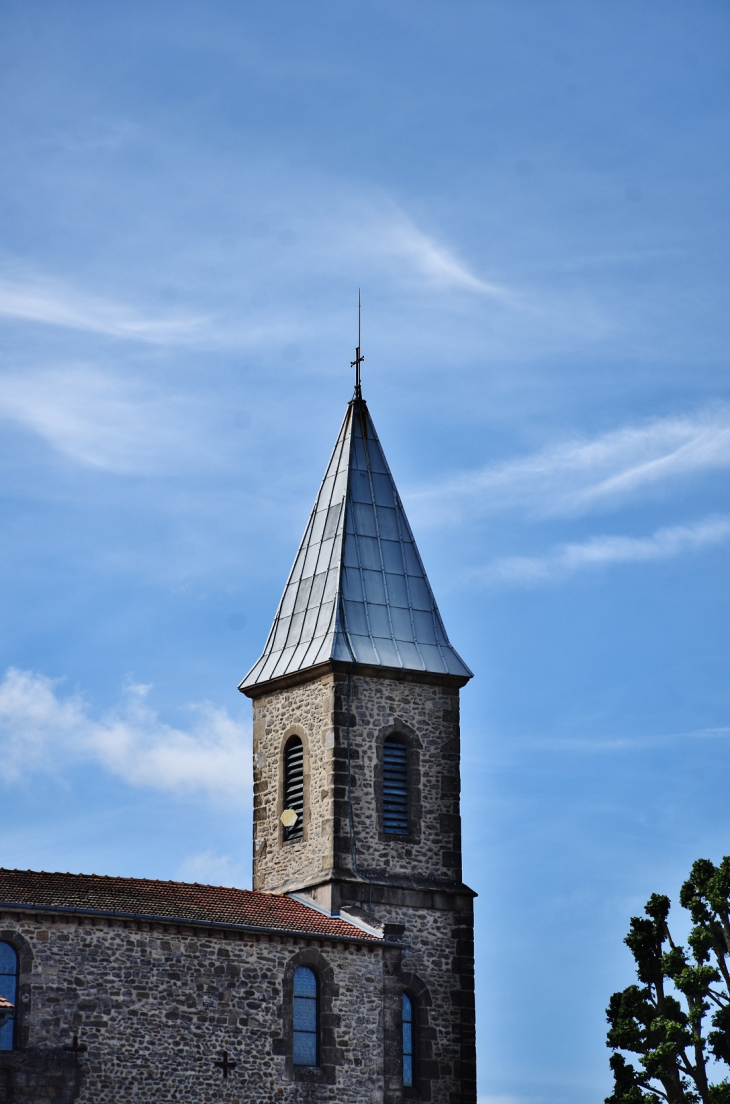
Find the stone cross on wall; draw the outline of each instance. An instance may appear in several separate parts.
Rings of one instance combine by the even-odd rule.
[[[79,1042],[79,1038],[77,1034],[74,1034],[72,1044],[66,1046],[62,1049],[73,1052],[77,1061],[80,1053],[84,1052],[88,1049],[86,1045]]]
[[[237,1063],[229,1059],[228,1052],[226,1050],[219,1052],[222,1059],[214,1064],[216,1068],[220,1068],[222,1071],[222,1075],[223,1079],[227,1079],[230,1071],[236,1067]]]

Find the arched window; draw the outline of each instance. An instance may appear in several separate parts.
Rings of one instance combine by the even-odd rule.
[[[307,967],[298,967],[294,973],[293,996],[293,1061],[295,1065],[310,1066],[317,1066],[319,1058],[319,1005],[318,980],[314,971]]]
[[[404,993],[402,997],[402,1055],[403,1083],[404,1087],[414,1087],[414,1012],[413,1003],[410,997]]]
[[[5,998],[0,1005],[0,1050],[6,1051],[14,1049],[15,1039],[15,1008],[17,1004],[18,974],[18,957],[17,952],[11,944],[6,942],[0,942],[0,997]]]
[[[388,834],[407,835],[409,830],[408,815],[408,749],[406,744],[393,737],[389,737],[384,741],[383,750],[383,831]]]
[[[293,840],[302,838],[303,832],[304,788],[304,760],[302,739],[295,735],[287,741],[284,751],[284,775],[282,823],[284,827],[284,840]],[[292,812],[296,819],[291,816]]]

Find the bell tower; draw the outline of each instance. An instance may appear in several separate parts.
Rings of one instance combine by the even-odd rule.
[[[389,1099],[416,1099],[441,1104],[473,1104],[476,1100],[473,940],[473,893],[461,880],[459,690],[473,676],[450,643],[401,502],[359,385],[344,419],[263,653],[239,687],[252,700],[254,715],[254,890],[297,895],[331,915],[348,914],[406,945],[400,980],[413,1023],[414,1056],[385,1056]]]

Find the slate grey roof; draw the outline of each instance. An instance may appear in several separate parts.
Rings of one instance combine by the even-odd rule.
[[[472,674],[450,644],[397,491],[364,399],[351,400],[262,656],[239,685],[243,690],[332,660],[470,678]]]

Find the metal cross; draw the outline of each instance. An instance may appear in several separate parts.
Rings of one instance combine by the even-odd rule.
[[[355,399],[361,399],[361,389],[360,366],[365,357],[360,354],[361,342],[361,297],[359,288],[358,293],[358,345],[356,349],[356,359],[350,365],[356,369]]]
[[[227,1049],[220,1052],[222,1060],[213,1064],[217,1068],[221,1068],[223,1079],[227,1079],[230,1071],[236,1067],[237,1063],[229,1059]]]

